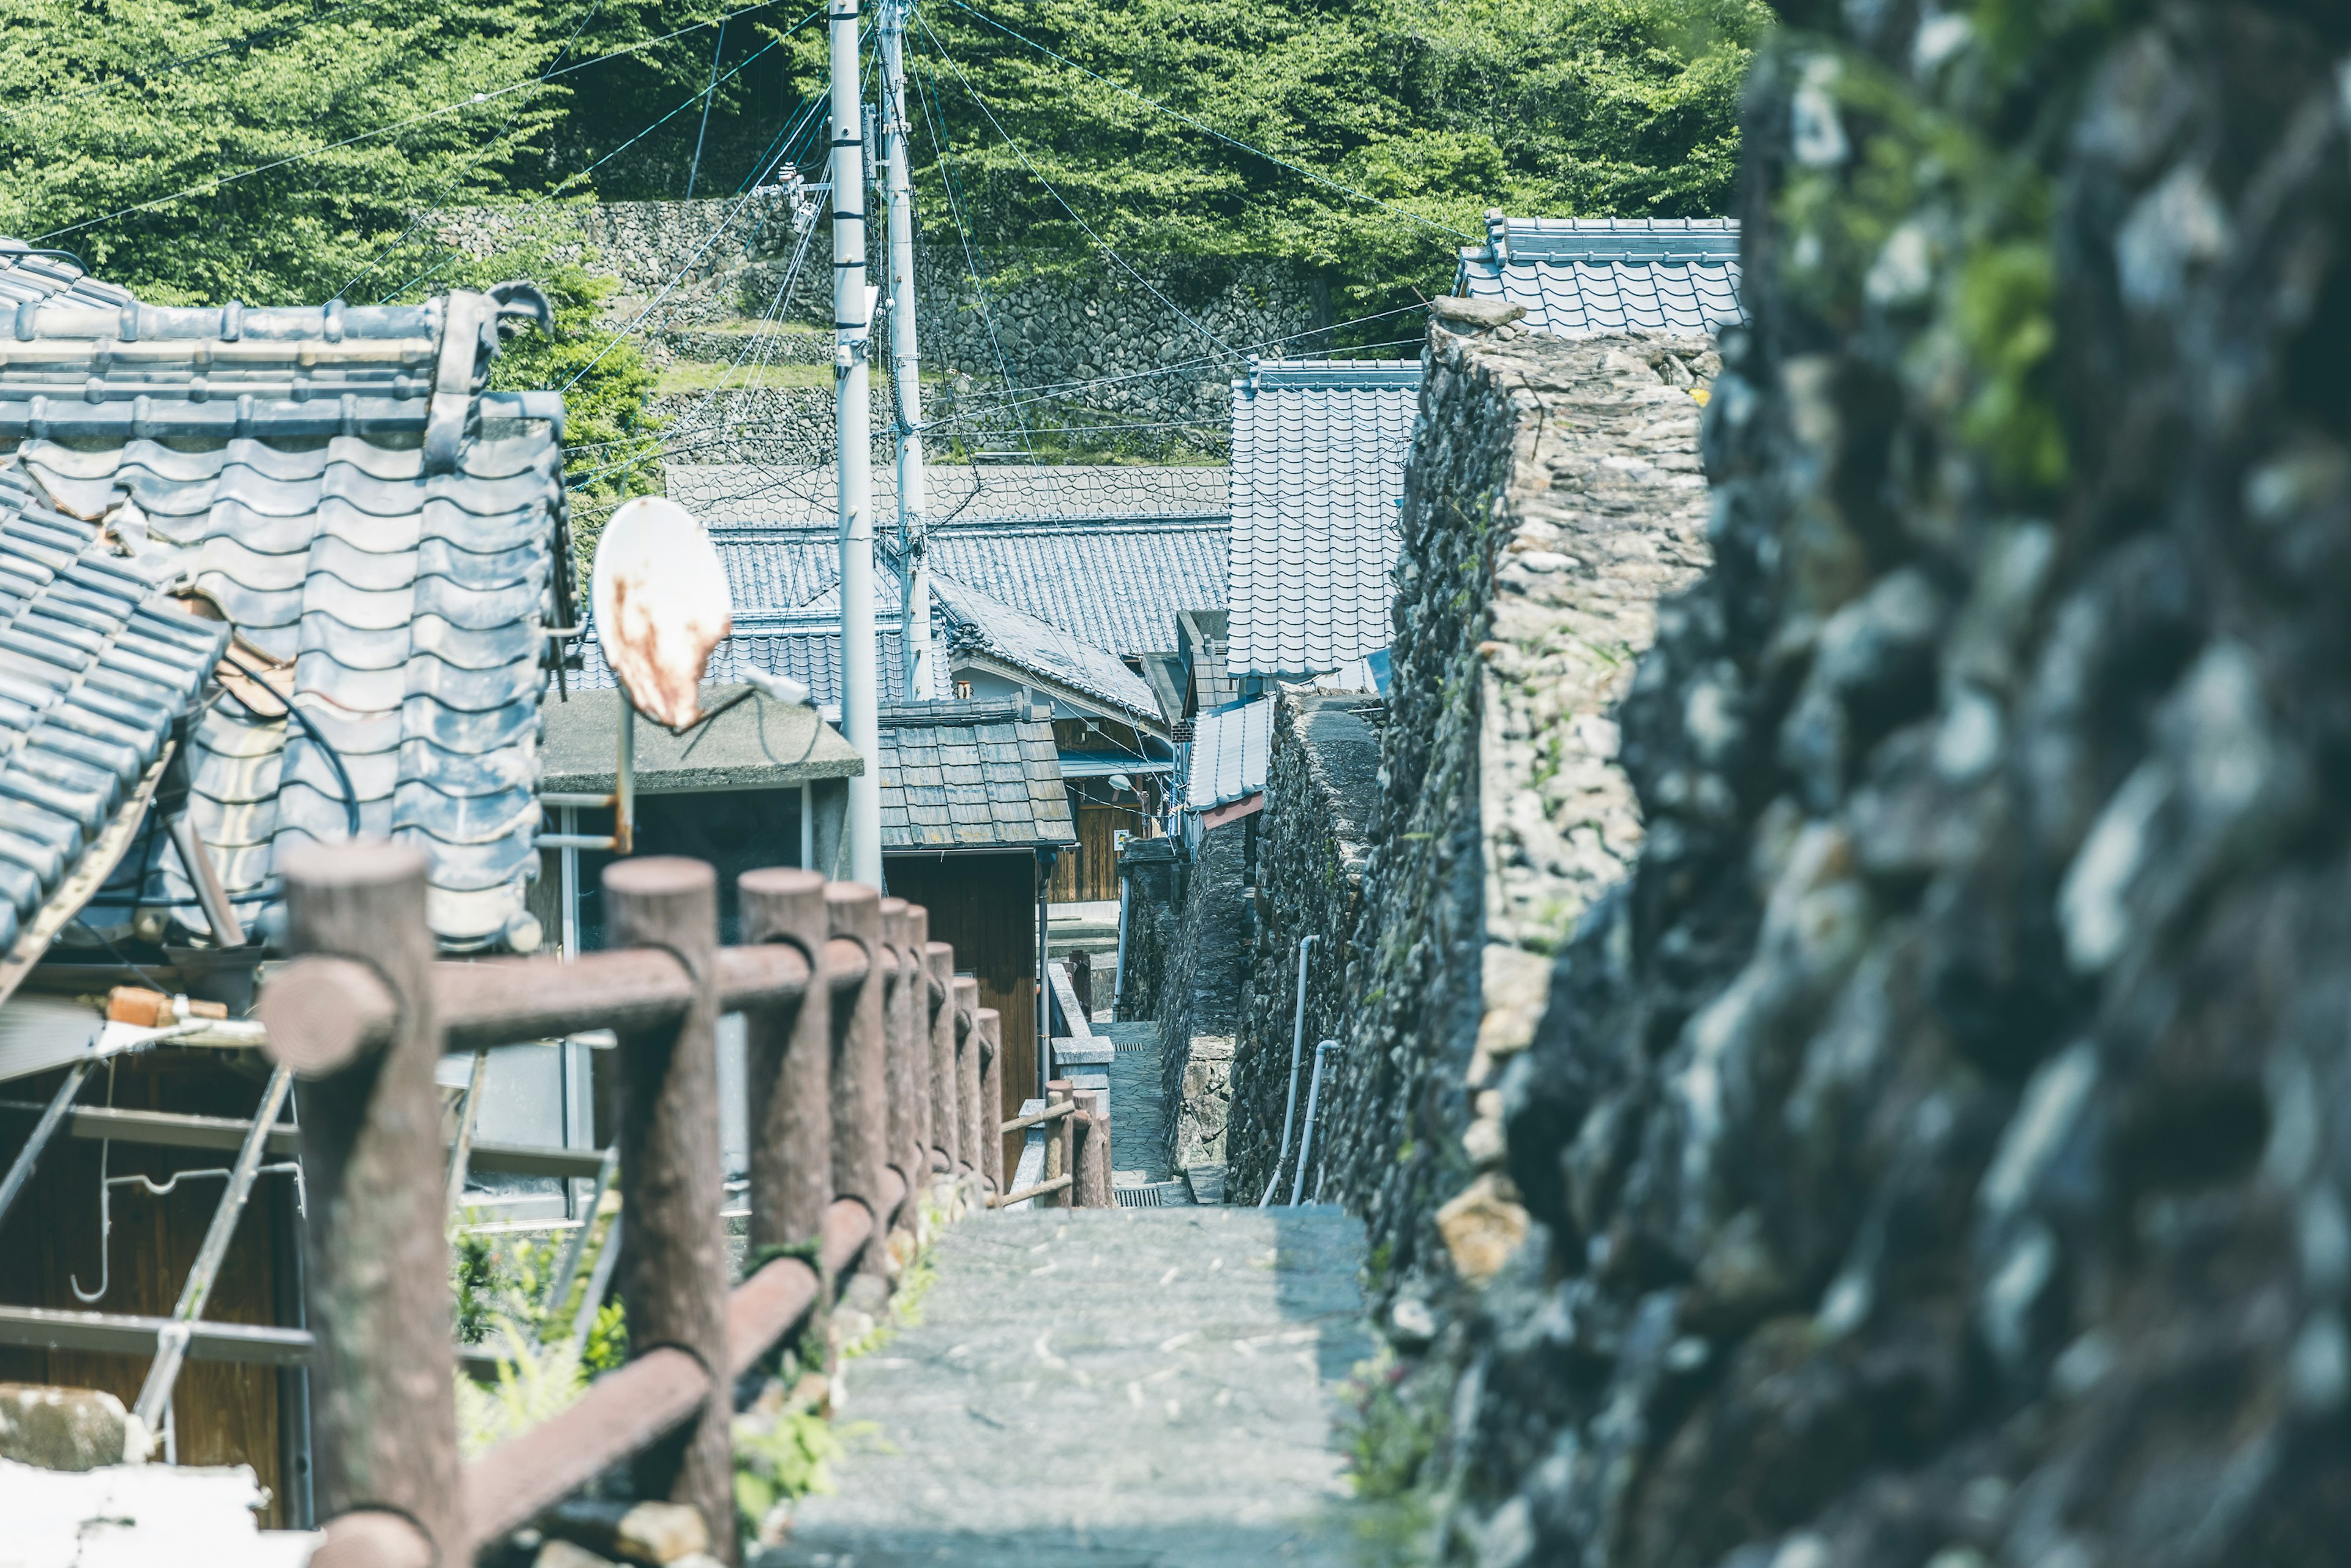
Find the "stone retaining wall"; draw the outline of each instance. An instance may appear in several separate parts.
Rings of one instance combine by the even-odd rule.
[[[918,251],[917,290],[926,368],[942,378],[927,416],[953,422],[966,444],[987,450],[1017,446],[1022,423],[1076,429],[1078,442],[1123,442],[1147,453],[1174,444],[1221,453],[1228,444],[1229,383],[1252,353],[1270,357],[1328,347],[1329,292],[1317,279],[1272,262],[1217,266],[1131,258],[1135,271],[1092,259],[1059,273],[978,287],[959,247],[939,244]],[[822,214],[788,299],[775,306],[799,238],[791,202],[780,193],[682,203],[624,203],[453,210],[433,220],[444,243],[486,255],[525,225],[565,231],[570,249],[622,281],[611,309],[622,320],[659,300],[644,329],[659,358],[675,350],[697,358],[729,358],[711,328],[768,315],[831,331],[830,222]],[[875,340],[886,343],[886,307]],[[798,428],[776,438],[789,447]]]
[[[1491,1274],[1528,1227],[1503,1166],[1498,1067],[1530,1041],[1547,997],[1550,959],[1584,906],[1623,873],[1641,833],[1629,787],[1615,766],[1613,711],[1654,631],[1657,597],[1687,583],[1705,564],[1706,488],[1698,469],[1698,401],[1719,364],[1708,340],[1647,338],[1563,341],[1505,326],[1434,330],[1406,489],[1391,687],[1352,933],[1343,912],[1321,890],[1331,813],[1317,802],[1266,814],[1262,855],[1271,904],[1311,928],[1349,958],[1341,993],[1312,1003],[1344,1043],[1326,1085],[1327,1194],[1364,1211],[1372,1228],[1376,1300],[1432,1301]],[[1279,1141],[1289,1020],[1269,986],[1242,1064],[1232,1144],[1249,1149]],[[1290,954],[1265,951],[1260,974],[1290,975]]]
[[[1379,699],[1368,695],[1313,695],[1287,692],[1277,699],[1258,851],[1257,881],[1267,914],[1254,946],[1247,999],[1232,1072],[1232,1105],[1227,1137],[1229,1191],[1253,1202],[1273,1175],[1285,1122],[1301,1123],[1311,1095],[1314,1047],[1325,1038],[1343,1039],[1358,1008],[1362,958],[1356,941],[1370,818],[1379,791],[1380,733],[1364,716],[1382,717]],[[1295,1037],[1300,941],[1310,935],[1303,1037]],[[1294,1129],[1279,1190],[1286,1197],[1293,1184],[1304,1134]],[[1294,1114],[1290,1112],[1292,1039],[1301,1038]],[[1310,1196],[1318,1186],[1319,1159],[1311,1164],[1305,1186]],[[1326,1078],[1344,1065],[1336,1057],[1327,1063]]]
[[[1195,1164],[1223,1164],[1233,1039],[1240,1015],[1252,918],[1245,901],[1247,846],[1253,828],[1249,818],[1203,832],[1185,870],[1182,913],[1167,954],[1157,1007],[1166,1104],[1173,1113],[1167,1123],[1169,1168],[1179,1172]]]
[[[1991,11],[1823,5],[1760,56],[1747,89],[1742,248],[1753,331],[1729,341],[1706,435],[1717,566],[1667,609],[1622,709],[1622,758],[1648,827],[1635,876],[1590,909],[1559,957],[1537,1036],[1503,1073],[1507,1175],[1532,1223],[1527,1241],[1460,1315],[1413,1316],[1405,1389],[1426,1375],[1438,1439],[1426,1464],[1447,1558],[1490,1568],[1567,1563],[1595,1568],[2321,1568],[2351,1531],[2351,421],[2335,372],[2351,300],[2351,130],[2340,74],[2351,31],[2337,13],[2237,5],[2126,7],[1994,24]]]

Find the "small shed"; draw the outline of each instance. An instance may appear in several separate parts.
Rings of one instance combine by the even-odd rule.
[[[703,720],[676,733],[642,716],[634,720],[635,852],[687,855],[712,862],[727,888],[743,871],[775,865],[808,865],[836,874],[850,779],[864,771],[858,754],[812,706],[783,703],[746,684],[705,686]],[[622,701],[619,690],[574,691],[543,707],[540,747],[546,792],[606,794],[613,790]],[[596,887],[608,854],[565,849],[562,862],[545,868],[556,874],[558,913],[569,908],[569,939],[583,951],[601,946],[601,917]],[[611,831],[611,810],[558,807],[568,818],[563,831],[602,836]],[[736,941],[735,910],[723,908],[724,940]]]
[[[880,714],[883,861],[887,892],[928,906],[932,939],[949,942],[979,985],[981,1003],[1001,1013],[1005,1113],[1017,1114],[1020,1101],[1041,1093],[1039,997],[1043,971],[1045,904],[1054,862],[1077,838],[1050,719],[1018,700],[997,702],[932,702],[884,707]],[[1018,1159],[1018,1139],[1007,1143],[1008,1170]]]

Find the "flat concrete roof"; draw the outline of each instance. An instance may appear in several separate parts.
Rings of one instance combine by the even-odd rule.
[[[746,685],[717,685],[704,687],[701,703],[710,716],[680,736],[641,716],[635,724],[636,788],[643,794],[779,788],[862,774],[863,758],[810,706],[782,704]],[[598,793],[612,791],[621,693],[607,689],[571,692],[567,702],[550,697],[541,706],[544,728],[542,790]]]

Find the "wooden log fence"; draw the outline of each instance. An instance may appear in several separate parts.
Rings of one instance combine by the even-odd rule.
[[[638,1498],[687,1504],[703,1515],[717,1554],[737,1557],[730,1433],[737,1383],[856,1277],[893,1275],[890,1235],[918,1224],[914,1195],[943,1180],[995,1207],[1040,1198],[1109,1206],[1109,1124],[1099,1094],[1059,1095],[1046,1114],[1002,1121],[1001,1020],[929,931],[926,910],[806,871],[761,869],[739,879],[745,946],[717,945],[717,877],[707,864],[666,856],[622,859],[602,878],[614,950],[578,956],[436,962],[425,919],[424,860],[402,846],[366,842],[309,847],[283,858],[293,958],[267,979],[259,1004],[274,1060],[300,1077],[317,1496],[327,1535],[316,1568],[453,1568],[621,1465]],[[615,1032],[615,1145],[622,1217],[613,1284],[626,1306],[631,1358],[556,1416],[461,1465],[452,1395],[455,1363],[436,1062],[441,1055],[603,1029]],[[751,1257],[768,1260],[737,1284],[726,1278],[716,1045],[716,1019],[744,1013]],[[1061,1124],[1053,1181],[1004,1195],[1004,1137],[1049,1121]]]

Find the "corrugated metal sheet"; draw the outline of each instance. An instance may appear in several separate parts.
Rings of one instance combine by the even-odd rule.
[[[1399,537],[1397,511],[1416,406],[1420,366],[1408,361],[1261,363],[1252,376],[1233,382],[1232,549],[1228,668],[1238,674],[1299,675],[1326,672],[1390,643],[1389,615]]]
[[[99,523],[58,512],[20,463],[0,465],[0,947],[5,947],[81,860],[86,849],[159,756],[174,726],[208,678],[229,629],[183,613],[160,591],[164,575],[120,556]]]
[[[1197,716],[1189,757],[1185,804],[1191,811],[1207,811],[1263,790],[1267,776],[1273,724],[1272,698],[1262,698]]]
[[[1740,297],[1739,225],[1731,219],[1649,220],[1507,219],[1489,214],[1488,246],[1463,249],[1454,289],[1458,296],[1504,300],[1525,309],[1525,326],[1563,338],[1647,330],[1704,336],[1746,319]]]
[[[249,904],[270,897],[276,853],[293,841],[343,839],[355,806],[360,831],[415,842],[429,857],[428,919],[445,946],[488,946],[525,928],[524,889],[538,819],[536,735],[546,623],[568,612],[559,399],[548,394],[433,394],[444,361],[471,388],[495,348],[497,302],[475,294],[411,307],[182,309],[132,303],[109,309],[44,308],[0,344],[0,436],[59,510],[85,519],[111,517],[143,567],[212,601],[255,651],[281,665],[292,699],[334,756],[256,691],[253,709],[223,696],[200,717],[190,738],[191,810],[232,895]],[[136,904],[169,904],[183,927],[206,929],[175,860],[151,852],[91,904],[92,924],[127,923]]]
[[[882,779],[881,818],[884,850],[988,850],[1069,844],[1077,833],[1059,766],[1050,722],[1029,718],[1019,704],[949,702],[884,707],[879,720]]]

